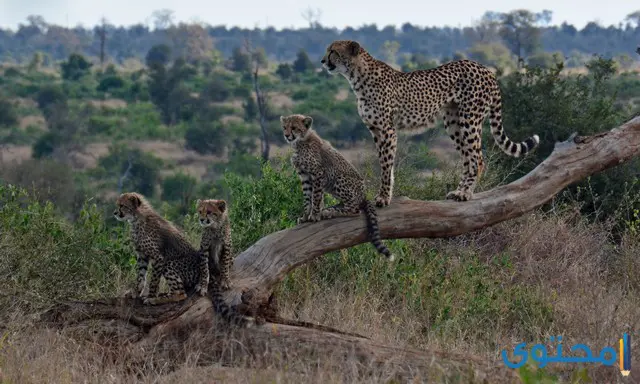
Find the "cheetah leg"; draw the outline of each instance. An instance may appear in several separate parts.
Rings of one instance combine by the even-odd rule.
[[[310,177],[306,174],[299,175],[301,181],[304,198],[303,213],[302,217],[298,218],[297,222],[300,224],[307,221],[309,217],[311,210],[312,191],[312,187]]]
[[[369,129],[374,139],[377,149],[379,162],[381,169],[381,183],[379,191],[375,198],[376,206],[381,207],[388,206],[392,200],[394,181],[394,163],[396,154],[397,142],[397,135],[395,129],[389,123],[388,128],[381,129],[377,127],[369,126]]]
[[[467,201],[471,199],[476,185],[480,169],[485,164],[479,159],[478,152],[481,148],[481,118],[476,119],[473,117],[473,112],[459,109],[457,119],[457,134],[454,132],[456,147],[460,153],[463,161],[463,173],[457,189],[448,193],[446,198],[458,201]],[[472,116],[471,118],[465,118],[465,116]]]
[[[338,204],[327,208],[322,210],[321,215],[322,219],[330,219],[335,217],[354,216],[358,215],[360,211],[359,207],[354,201],[350,201],[344,204]]]
[[[154,260],[152,265],[151,278],[149,282],[149,286],[148,297],[153,297],[157,296],[160,280],[164,273],[165,268],[165,264],[161,257],[157,257],[152,260]]]
[[[199,252],[199,269],[200,277],[198,285],[196,286],[196,290],[201,296],[205,296],[207,293],[210,277],[208,255],[206,252]]]
[[[175,302],[183,300],[187,298],[186,291],[185,293],[183,280],[173,268],[165,268],[166,271],[164,276],[167,281],[170,290],[169,294],[161,295],[157,297],[148,298],[145,300],[145,304],[155,305],[164,303]]]
[[[311,212],[308,219],[312,222],[316,222],[321,220],[321,213],[323,205],[323,187],[325,183],[324,177],[321,172],[317,172],[320,174],[313,178],[312,183],[312,203]]]
[[[226,290],[230,288],[230,270],[232,261],[231,246],[231,239],[228,235],[227,238],[222,244],[222,248],[219,255],[220,273],[220,290]]]

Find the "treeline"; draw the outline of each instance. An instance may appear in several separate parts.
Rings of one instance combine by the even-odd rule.
[[[29,62],[36,52],[44,54],[45,62],[66,59],[72,52],[121,63],[130,58],[143,59],[152,46],[160,44],[169,44],[175,52],[180,52],[188,60],[214,60],[230,56],[234,49],[242,48],[248,38],[254,46],[262,48],[270,59],[278,61],[291,61],[302,48],[314,59],[320,57],[329,42],[336,39],[357,39],[375,55],[393,61],[413,55],[420,55],[439,60],[447,60],[469,51],[476,56],[507,49],[512,55],[523,59],[544,52],[557,52],[567,57],[590,56],[597,53],[624,63],[634,61],[633,52],[640,41],[640,11],[631,13],[617,25],[605,27],[593,21],[580,30],[567,23],[551,25],[552,11],[536,13],[525,10],[516,10],[509,13],[486,12],[475,25],[461,28],[420,27],[407,23],[400,26],[378,26],[374,24],[341,30],[323,27],[313,12],[306,13],[309,28],[277,30],[273,27],[258,29],[178,23],[174,23],[172,11],[162,10],[153,13],[153,25],[138,24],[126,27],[117,27],[104,20],[99,25],[89,28],[81,27],[67,28],[47,23],[42,16],[31,16],[16,30],[0,29],[0,61]]]

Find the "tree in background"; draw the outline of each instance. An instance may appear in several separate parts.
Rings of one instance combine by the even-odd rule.
[[[195,102],[194,98],[186,87],[184,83],[197,74],[195,68],[187,64],[183,58],[177,58],[173,63],[171,67],[167,69],[166,64],[171,55],[171,49],[165,45],[160,45],[152,48],[147,55],[147,62],[149,73],[149,78],[148,82],[149,94],[151,100],[161,112],[163,122],[168,125],[176,124],[180,119],[185,118],[193,114],[193,106]]]
[[[388,64],[394,66],[396,65],[397,57],[400,46],[399,42],[395,41],[385,41],[382,48],[384,61]]]
[[[93,64],[86,60],[85,57],[79,54],[74,53],[69,56],[68,60],[62,63],[61,64],[62,75],[63,79],[75,81],[88,74]]]
[[[211,52],[213,48],[213,40],[204,27],[199,24],[193,24],[179,23],[178,25],[169,27],[166,31],[171,42],[171,49],[175,57],[181,57],[185,59],[187,63],[192,64],[212,60]]]
[[[293,63],[293,70],[298,73],[302,73],[313,70],[315,66],[304,49],[300,49],[298,53],[296,59]]]
[[[105,58],[105,49],[107,34],[107,20],[102,16],[100,25],[95,27],[94,30],[95,35],[99,37],[100,43],[100,51],[99,55],[101,68],[104,64]]]
[[[540,46],[540,40],[541,30],[535,25],[541,22],[548,24],[551,20],[551,11],[544,11],[540,13],[534,13],[528,10],[520,9],[502,15],[501,20],[501,26],[499,32],[500,35],[513,54],[517,56],[519,66],[523,63],[526,57],[536,52]]]
[[[252,77],[256,101],[258,107],[259,119],[259,123],[261,130],[261,155],[263,160],[265,161],[269,160],[270,151],[270,147],[267,123],[268,106],[265,92],[261,89],[259,79],[259,71],[263,64],[259,52],[264,53],[264,50],[256,50],[253,46],[251,40],[247,38],[245,41],[245,48],[252,60]]]
[[[175,18],[174,11],[167,9],[160,9],[162,10],[157,10],[153,12],[151,17],[153,20],[154,28],[157,30],[165,30],[169,28],[173,23]]]
[[[293,69],[291,65],[287,63],[280,63],[277,68],[275,73],[283,80],[287,80],[290,79],[293,73]]]
[[[251,57],[246,53],[244,53],[240,47],[235,47],[233,50],[230,62],[230,69],[236,72],[248,73],[251,72]]]

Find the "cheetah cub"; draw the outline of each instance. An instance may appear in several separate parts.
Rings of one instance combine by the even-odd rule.
[[[143,298],[144,304],[156,304],[186,299],[188,291],[196,291],[203,296],[207,294],[207,283],[209,279],[209,271],[206,257],[194,249],[184,235],[171,223],[158,214],[143,196],[137,193],[131,192],[121,194],[116,201],[116,209],[113,213],[117,220],[129,222],[131,226],[131,237],[137,253],[137,289],[133,296],[142,296],[147,274],[147,268],[150,263],[153,267],[149,287],[148,296]],[[158,285],[164,275],[170,290],[169,294],[158,295]]]
[[[215,274],[219,279],[220,288],[224,290],[229,289],[230,285],[230,268],[233,260],[232,255],[231,230],[226,201],[222,200],[209,199],[209,200],[197,200],[197,210],[199,217],[199,223],[204,228],[201,239],[200,248],[200,252],[208,255],[208,262],[210,274]]]
[[[313,118],[305,115],[295,114],[280,118],[285,140],[290,143],[294,151],[291,161],[297,172],[301,181],[304,198],[304,212],[302,217],[298,219],[298,223],[309,221],[314,222],[335,217],[359,215],[360,211],[365,212],[370,240],[378,252],[386,256],[389,261],[393,261],[394,257],[386,246],[382,243],[379,231],[377,215],[374,204],[366,199],[364,179],[350,162],[343,156],[327,141],[322,139],[312,128]],[[342,202],[335,206],[323,208],[323,194],[326,191]]]

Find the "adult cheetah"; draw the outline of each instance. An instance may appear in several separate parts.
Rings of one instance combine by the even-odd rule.
[[[519,144],[510,140],[502,127],[502,101],[498,81],[489,69],[474,61],[462,60],[447,63],[433,69],[402,72],[373,57],[356,41],[336,40],[329,45],[321,62],[324,68],[331,74],[341,74],[347,79],[356,97],[358,113],[372,135],[377,148],[381,171],[381,184],[375,203],[379,207],[388,205],[392,198],[394,179],[394,165],[397,143],[397,130],[422,128],[433,122],[442,111],[446,130],[462,157],[464,169],[458,188],[448,193],[446,198],[458,201],[466,201],[471,199],[478,179],[483,172],[484,164],[481,149],[482,122],[488,117],[494,139],[504,152],[514,157],[521,157],[539,145],[539,135],[534,135]]]

